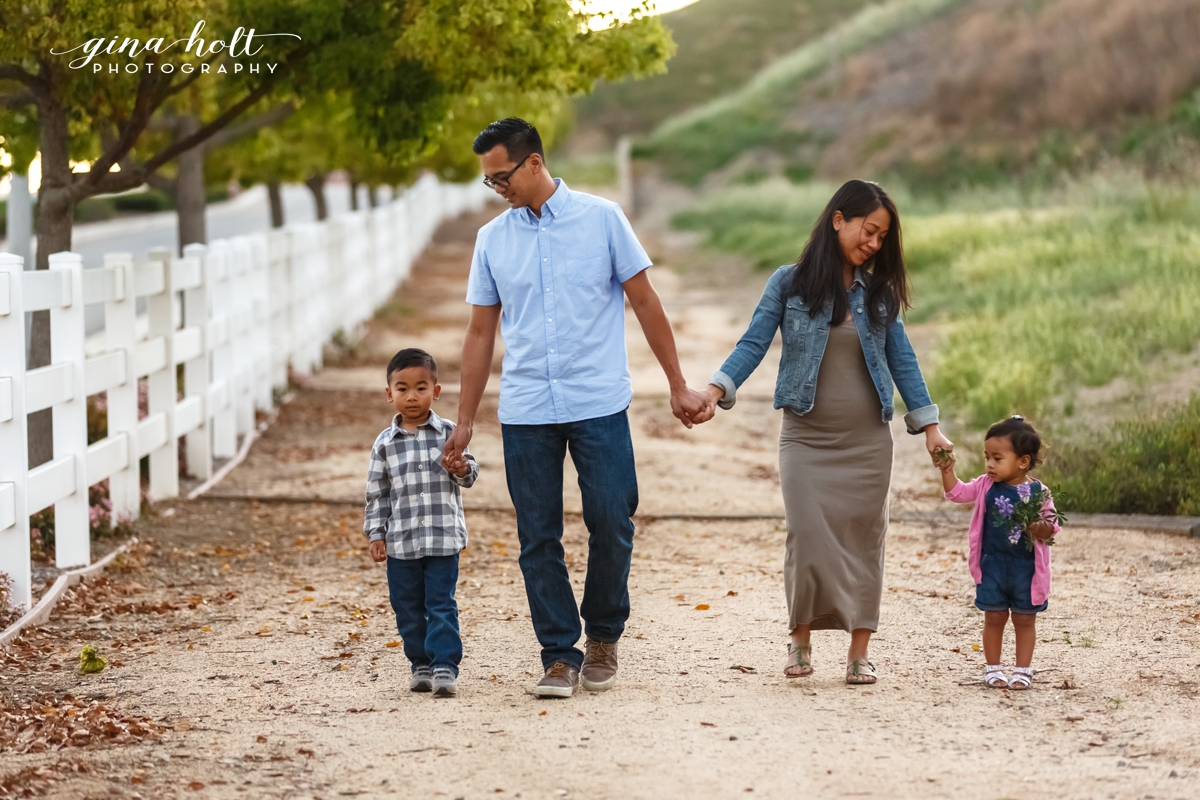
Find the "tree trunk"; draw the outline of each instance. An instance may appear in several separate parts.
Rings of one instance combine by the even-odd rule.
[[[271,223],[272,228],[282,228],[285,222],[281,189],[281,185],[279,179],[272,179],[267,182],[268,193],[270,205]]]
[[[352,174],[349,176],[350,186],[350,209],[353,211],[357,211],[359,207],[358,202],[358,190],[360,183],[356,176]]]
[[[200,145],[182,153],[178,159],[178,174],[175,181],[178,230],[178,249],[181,256],[185,245],[195,243],[206,244],[206,222],[205,218],[206,196],[204,173],[205,145]],[[191,135],[200,128],[200,122],[193,114],[180,117],[176,133],[177,140]]]
[[[369,185],[367,192],[369,207],[373,209],[378,206],[378,202],[376,194],[376,187],[373,185]]]
[[[48,96],[39,101],[40,132],[39,143],[42,159],[42,176],[38,196],[38,212],[35,224],[37,239],[36,270],[49,269],[49,255],[71,250],[72,218],[75,203],[71,191],[72,178],[69,157],[69,138],[65,110]],[[28,415],[28,464],[31,469],[53,459],[52,409],[45,410]],[[51,364],[50,311],[33,312],[27,368],[33,369]]]
[[[313,195],[316,205],[317,218],[319,222],[328,218],[328,210],[326,200],[325,191],[326,173],[316,173],[305,181],[305,184],[309,189]]]

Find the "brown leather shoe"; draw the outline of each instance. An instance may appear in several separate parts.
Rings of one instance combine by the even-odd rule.
[[[571,665],[558,661],[547,670],[535,690],[535,694],[539,697],[555,697],[570,698],[579,682],[579,671]]]
[[[584,688],[590,691],[604,691],[612,687],[615,682],[618,669],[617,650],[617,643],[605,643],[588,638],[585,645],[585,656],[581,672],[581,681]]]

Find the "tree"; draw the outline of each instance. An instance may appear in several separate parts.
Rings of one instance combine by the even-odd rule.
[[[86,197],[136,188],[168,164],[232,126],[246,111],[272,100],[279,103],[328,91],[346,93],[364,139],[392,163],[411,163],[437,147],[440,126],[453,97],[467,95],[476,84],[507,80],[527,91],[586,92],[597,79],[661,71],[673,44],[657,21],[644,16],[602,32],[588,29],[589,15],[574,10],[569,0],[367,0],[131,0],[115,4],[72,0],[25,0],[0,6],[0,127],[7,139],[13,114],[34,111],[42,169],[36,226],[39,270],[47,268],[49,254],[70,249],[72,209]],[[49,363],[49,315],[39,312],[33,322],[30,367]],[[31,429],[31,464],[41,463],[51,455],[48,421]],[[182,128],[161,121],[190,114],[199,118]],[[73,163],[88,162],[88,169],[77,171]]]

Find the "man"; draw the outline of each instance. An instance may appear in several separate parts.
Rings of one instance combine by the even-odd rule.
[[[680,370],[671,326],[646,272],[651,262],[616,203],[571,190],[547,171],[539,133],[528,122],[513,118],[491,123],[473,142],[486,182],[511,208],[478,231],[466,300],[474,306],[463,347],[458,425],[445,446],[444,462],[449,470],[459,470],[490,370],[498,321],[505,344],[499,408],[508,488],[517,513],[520,557],[534,629],[542,648],[544,675],[535,690],[540,697],[570,697],[581,679],[586,690],[603,691],[614,685],[617,671],[617,644],[629,614],[628,583],[638,494],[627,410],[633,394],[624,339],[624,305],[626,296],[669,381],[672,412],[688,427],[712,416],[706,397],[688,388]],[[563,552],[563,464],[568,448],[579,476],[585,526],[589,529],[589,559],[582,603],[577,608]],[[577,649],[583,615],[587,637],[584,652]]]

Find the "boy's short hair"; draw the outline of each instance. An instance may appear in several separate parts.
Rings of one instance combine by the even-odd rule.
[[[540,135],[534,126],[520,118],[512,117],[490,123],[473,141],[473,152],[478,155],[485,154],[498,145],[504,146],[506,152],[512,162],[519,162],[536,152],[544,159],[543,145]]]
[[[1040,453],[1042,446],[1041,439],[1034,427],[1020,416],[1016,415],[993,425],[989,428],[985,436],[985,440],[995,438],[1008,438],[1016,455],[1020,457],[1028,456],[1031,458],[1030,469],[1041,462]]]
[[[429,370],[435,382],[438,378],[438,372],[436,363],[433,357],[423,350],[415,348],[407,348],[401,350],[394,355],[388,364],[386,377],[389,385],[391,381],[391,375],[396,371],[412,367],[423,367]]]

